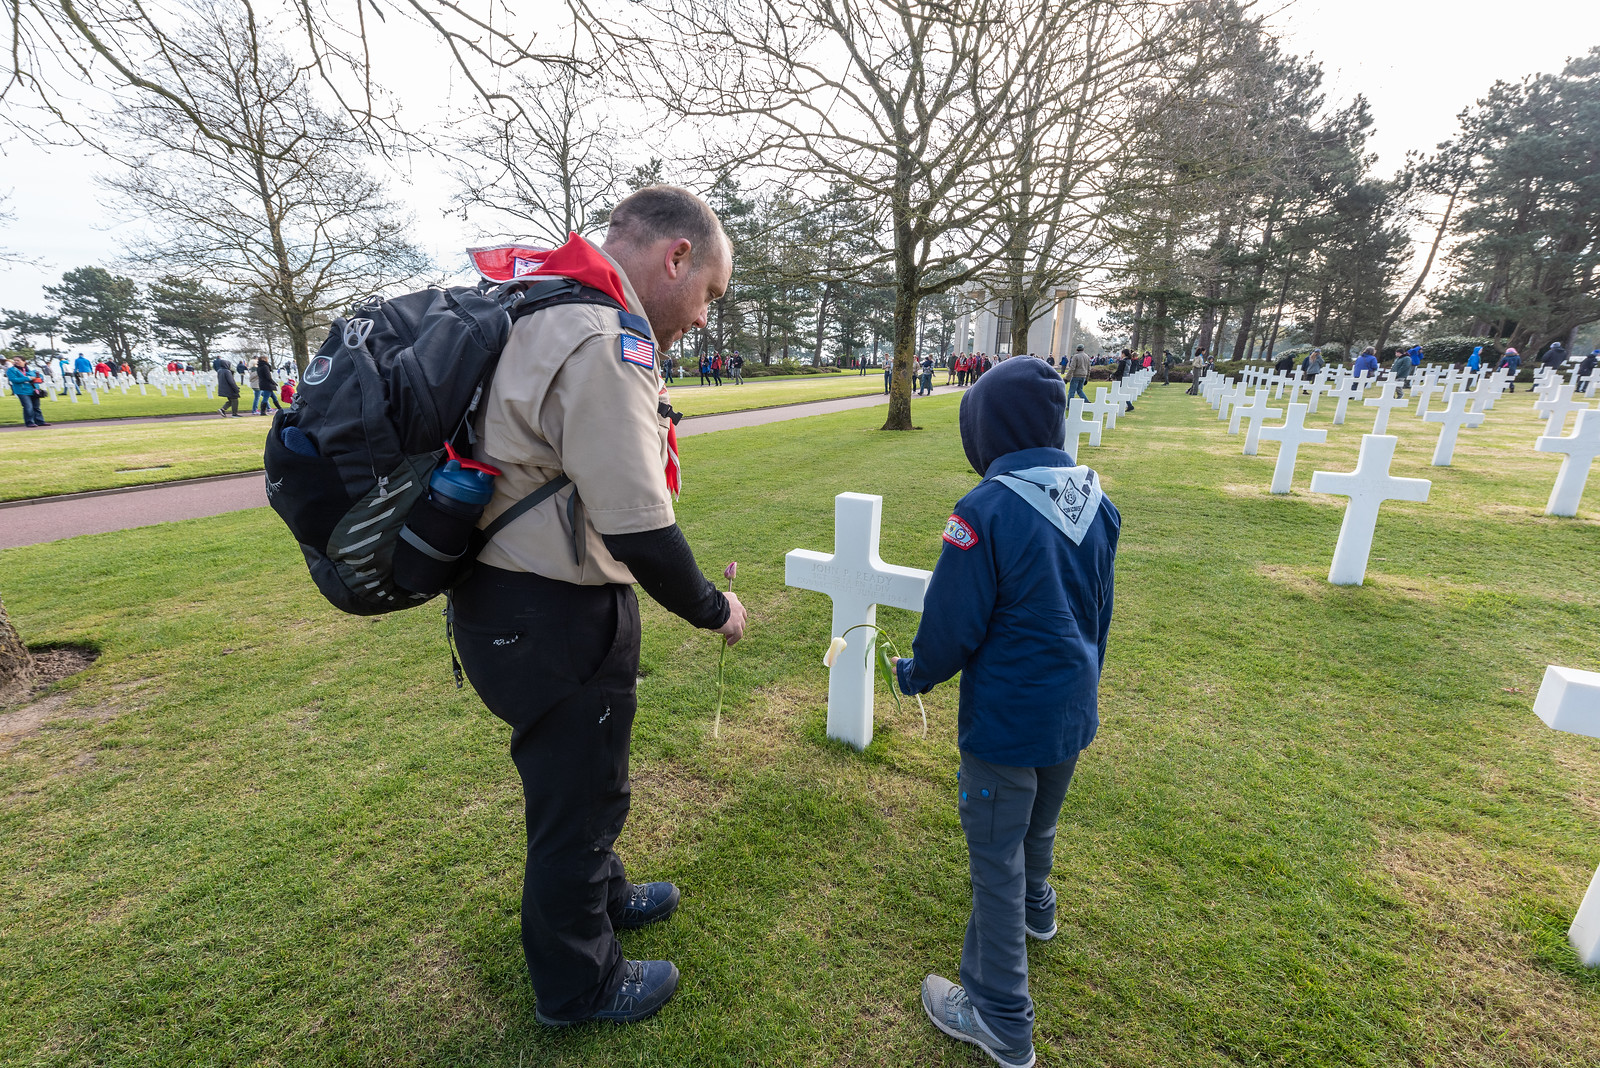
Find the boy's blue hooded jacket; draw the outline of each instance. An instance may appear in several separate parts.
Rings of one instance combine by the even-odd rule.
[[[960,407],[961,439],[969,461],[985,480],[959,501],[946,526],[943,550],[929,584],[912,656],[898,663],[899,684],[905,693],[921,693],[961,672],[958,747],[994,764],[1041,768],[1062,762],[1090,744],[1098,728],[1097,691],[1112,611],[1114,558],[1120,527],[1119,512],[1100,490],[1098,476],[1065,452],[1065,388],[1043,360],[1020,358],[999,363],[966,392]]]

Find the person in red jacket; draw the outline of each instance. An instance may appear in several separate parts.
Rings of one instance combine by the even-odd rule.
[[[295,380],[291,378],[285,380],[280,391],[280,396],[281,402],[285,405],[292,405],[295,392]]]

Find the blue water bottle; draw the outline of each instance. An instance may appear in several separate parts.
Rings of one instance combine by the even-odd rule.
[[[430,476],[428,496],[416,503],[407,517],[395,549],[393,573],[396,584],[412,593],[433,596],[460,580],[473,532],[494,492],[494,480],[498,472],[487,466],[453,456]]]

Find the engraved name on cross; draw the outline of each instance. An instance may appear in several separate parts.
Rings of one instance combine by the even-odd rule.
[[[786,555],[786,585],[827,594],[833,601],[831,636],[838,637],[853,626],[876,623],[876,607],[881,604],[920,612],[931,571],[885,564],[878,554],[883,499],[875,494],[841,493],[835,497],[835,551],[831,555],[798,548]],[[862,750],[872,741],[875,667],[868,660],[867,649],[876,639],[875,632],[863,628],[848,635],[846,649],[839,655],[830,671],[827,735]]]

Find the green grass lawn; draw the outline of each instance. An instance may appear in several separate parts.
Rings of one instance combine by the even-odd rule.
[[[729,383],[719,388],[675,388],[673,404],[686,414],[697,415],[881,392],[881,372],[871,371],[863,377],[851,372],[836,374],[790,376],[750,379],[741,387]],[[100,393],[100,404],[93,404],[87,391],[75,402],[61,394],[43,404],[45,419],[54,424],[90,419],[102,419],[183,414],[207,414],[215,411],[221,401],[195,388],[187,399],[174,386],[164,398],[154,386],[147,386],[148,394],[141,397],[133,387],[126,397],[118,390]],[[20,403],[7,395],[0,406],[0,426],[22,425]],[[241,404],[248,404],[252,393],[246,388],[242,393]],[[942,371],[935,379],[943,383]],[[689,381],[698,382],[697,374]]]
[[[747,380],[743,385],[734,385],[727,379],[722,387],[685,387],[676,384],[669,388],[674,408],[689,416],[709,414],[845,397],[882,393],[882,373],[875,371],[863,376],[851,372],[829,375]],[[936,378],[942,383],[942,373]]]
[[[41,403],[45,421],[57,424],[86,420],[211,413],[216,411],[221,402],[216,397],[208,397],[203,388],[193,388],[186,399],[180,389],[171,386],[164,397],[155,386],[147,386],[147,395],[140,396],[136,387],[130,387],[128,395],[124,396],[119,389],[100,392],[100,404],[93,404],[87,390],[75,401],[59,393]],[[20,401],[7,395],[0,404],[0,426],[22,426]],[[251,392],[245,388],[240,405],[247,405],[251,398]]]
[[[261,468],[262,440],[271,420],[246,415],[237,420],[73,427],[13,433],[0,438],[0,501],[152,483],[199,476],[257,470]],[[881,392],[881,376],[814,376],[752,381],[744,385],[676,390],[672,395],[674,406],[689,415],[703,415]]]
[[[73,427],[11,432],[0,436],[0,501],[261,469],[264,437],[272,421],[266,417],[242,417],[238,419]]]
[[[966,858],[955,809],[954,686],[929,699],[930,736],[880,693],[875,744],[857,755],[823,738],[828,601],[781,585],[786,550],[832,546],[832,494],[843,489],[884,494],[883,557],[932,567],[950,504],[976,481],[960,456],[953,395],[915,404],[920,433],[884,434],[871,410],[687,439],[681,520],[708,574],[736,558],[752,632],[730,655],[722,738],[711,738],[716,642],[648,605],[633,766],[633,814],[619,847],[634,877],[675,879],[685,898],[671,923],[623,936],[630,957],[670,957],[684,971],[680,994],[648,1024],[547,1031],[536,1025],[518,938],[522,800],[503,725],[451,685],[442,624],[434,607],[377,619],[342,618],[317,599],[290,537],[266,510],[0,552],[6,608],[31,641],[94,643],[102,659],[52,693],[48,723],[0,745],[0,1060],[20,1065],[964,1065],[988,1063],[932,1030],[916,999],[925,972],[955,973],[968,904]],[[1156,385],[1099,450],[1084,450],[1123,513],[1117,611],[1101,693],[1101,735],[1081,761],[1056,842],[1061,934],[1029,949],[1044,1065],[1575,1065],[1600,1063],[1600,978],[1576,966],[1563,934],[1600,856],[1600,742],[1549,732],[1530,711],[1546,663],[1596,668],[1600,625],[1591,573],[1600,501],[1574,521],[1540,515],[1559,458],[1530,450],[1538,426],[1522,393],[1463,436],[1454,469],[1426,469],[1437,428],[1396,414],[1397,472],[1435,479],[1429,504],[1385,504],[1367,587],[1326,586],[1341,501],[1304,492],[1310,468],[1350,469],[1368,413],[1305,450],[1294,495],[1267,495],[1274,445],[1247,459],[1199,399]],[[916,617],[886,609],[879,618],[905,640]]]

